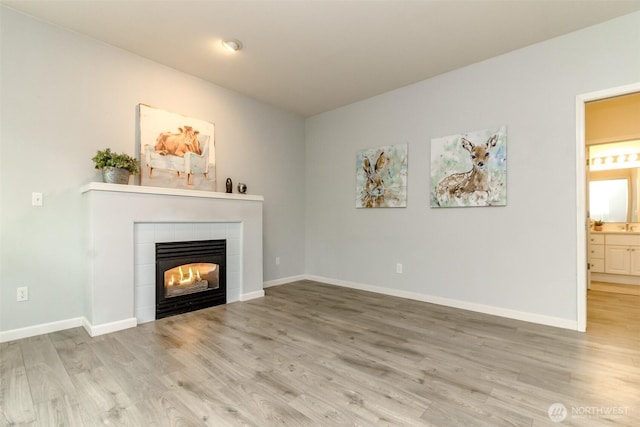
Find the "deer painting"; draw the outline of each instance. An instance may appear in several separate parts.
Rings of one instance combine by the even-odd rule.
[[[454,173],[444,177],[437,185],[435,189],[435,196],[438,206],[487,206],[490,204],[492,188],[489,175],[488,164],[493,151],[498,141],[498,134],[493,134],[485,143],[475,144],[463,137],[459,139],[463,149],[469,153],[472,164],[471,169],[464,172]]]

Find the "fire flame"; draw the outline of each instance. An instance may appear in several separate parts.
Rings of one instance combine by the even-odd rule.
[[[194,273],[193,269],[190,267],[188,271],[188,276],[184,273],[181,266],[177,268],[180,276],[177,280],[174,274],[172,274],[168,285],[170,286],[189,285],[201,280],[200,272],[197,268]]]

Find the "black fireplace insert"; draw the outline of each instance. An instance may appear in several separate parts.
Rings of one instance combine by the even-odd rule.
[[[226,303],[226,240],[202,240],[198,241],[170,242],[156,243],[156,319],[205,308]]]

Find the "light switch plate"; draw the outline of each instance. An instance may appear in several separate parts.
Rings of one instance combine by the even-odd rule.
[[[32,192],[32,206],[42,206],[43,204],[43,194],[40,192]]]

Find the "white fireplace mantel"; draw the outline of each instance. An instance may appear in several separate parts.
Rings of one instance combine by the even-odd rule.
[[[137,322],[134,311],[134,227],[138,224],[192,223],[199,224],[239,223],[239,300],[246,300],[263,296],[262,210],[263,196],[220,193],[213,192],[103,183],[94,182],[81,187],[82,198],[87,220],[84,232],[87,251],[87,282],[85,292],[85,327],[92,336],[136,326]]]
[[[264,200],[263,196],[231,193],[225,193],[206,191],[178,189],[174,188],[165,188],[145,186],[131,185],[114,184],[98,182],[91,182],[81,188],[81,193],[93,191],[100,191],[139,194],[150,194],[172,196],[193,197],[197,198],[214,199],[239,200],[250,201],[258,201],[262,202]]]

